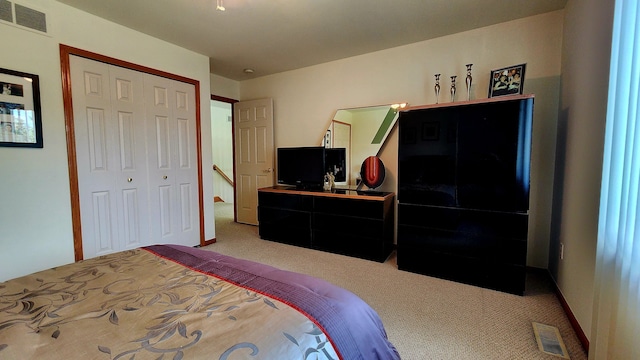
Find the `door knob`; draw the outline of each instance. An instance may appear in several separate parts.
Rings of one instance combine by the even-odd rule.
[[[133,179],[132,178],[128,178],[127,181],[128,183],[129,181],[129,183],[133,181]]]
[[[165,180],[169,177],[165,175],[166,176],[163,176],[164,181]]]
[[[274,170],[271,168],[267,168],[269,169],[263,170],[263,172],[268,173],[270,173]]]

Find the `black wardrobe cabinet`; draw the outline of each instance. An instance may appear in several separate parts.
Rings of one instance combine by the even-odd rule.
[[[397,262],[400,269],[520,295],[524,295],[529,209],[529,180],[534,95],[517,95],[473,101],[409,108],[401,112],[399,117]]]

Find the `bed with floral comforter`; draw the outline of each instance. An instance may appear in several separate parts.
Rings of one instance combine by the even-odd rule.
[[[157,245],[103,256],[43,271],[0,283],[0,358],[15,359],[332,359],[400,359],[397,351],[388,340],[383,326],[376,312],[353,293],[316,278],[204,250],[174,245]]]

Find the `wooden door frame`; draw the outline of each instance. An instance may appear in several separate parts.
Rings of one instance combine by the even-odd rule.
[[[333,131],[331,142],[331,147],[334,147],[333,142],[335,139],[335,128],[334,123],[345,125],[349,127],[349,158],[348,156],[349,165],[345,170],[347,173],[347,177],[346,182],[347,186],[349,186],[351,175],[351,168],[353,167],[352,156],[353,151],[352,140],[352,124],[337,120],[333,119],[331,123],[331,128]]]
[[[70,63],[70,56],[73,55],[137,71],[170,79],[194,85],[195,89],[196,123],[196,145],[197,161],[199,208],[200,234],[200,245],[204,246],[215,242],[215,239],[208,241],[204,239],[204,208],[202,157],[201,122],[200,86],[199,80],[192,79],[110,57],[84,50],[60,44],[60,53],[63,100],[67,147],[72,219],[75,262],[83,259],[80,202],[77,166],[72,95]]]
[[[233,187],[234,199],[233,205],[234,211],[233,210],[234,218],[234,222],[237,222],[237,218],[236,197],[236,187],[235,183],[236,175],[235,147],[235,116],[234,105],[240,100],[233,99],[211,94],[210,100],[212,100],[230,104],[231,105],[232,127],[231,135],[232,139],[232,162],[233,166],[232,171],[234,178],[234,183]]]

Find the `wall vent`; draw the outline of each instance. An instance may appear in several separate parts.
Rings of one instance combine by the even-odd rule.
[[[19,4],[4,0],[0,0],[0,20],[5,22],[42,33],[46,34],[48,29],[47,26],[47,16],[44,12]]]
[[[0,0],[0,20],[1,20],[13,23],[12,3],[8,1],[4,0]]]
[[[28,28],[46,33],[47,31],[46,17],[45,13],[23,6],[19,4],[15,4],[16,24],[27,27]]]

